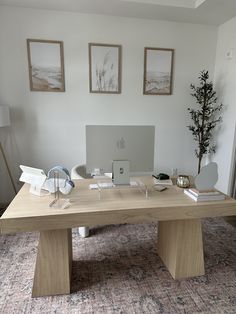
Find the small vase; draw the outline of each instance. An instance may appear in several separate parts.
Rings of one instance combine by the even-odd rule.
[[[190,181],[188,176],[186,175],[179,175],[177,179],[177,186],[181,188],[188,188],[190,185]]]

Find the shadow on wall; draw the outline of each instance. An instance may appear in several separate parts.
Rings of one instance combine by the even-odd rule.
[[[232,196],[235,200],[236,198],[236,122],[235,124],[234,141],[233,147],[233,151],[231,165],[230,183],[230,196]]]
[[[234,142],[230,172],[230,176],[229,180],[230,180],[228,193],[229,192],[230,196],[236,199],[236,124],[235,126],[234,138]],[[227,83],[226,76],[228,74],[221,71],[218,75],[215,81],[215,86],[217,93],[219,102],[223,102],[224,100],[227,88],[226,81]],[[226,216],[228,217],[224,217],[225,221],[226,221],[235,227],[236,227],[236,218],[232,216],[232,217]],[[224,131],[224,127],[222,126],[217,130],[217,134],[215,134],[215,137],[218,137],[219,134]],[[228,109],[228,104],[224,104],[223,115],[223,122],[224,120],[224,114]],[[217,152],[217,147],[216,150]]]
[[[22,185],[19,181],[19,177],[21,172],[18,166],[24,162],[21,157],[20,150],[20,146],[23,145],[23,149],[28,152],[26,153],[31,156],[30,147],[30,143],[27,134],[26,125],[26,118],[22,109],[11,107],[10,110],[10,117],[11,125],[7,127],[0,128],[0,141],[2,145],[7,162],[13,179],[16,190],[18,191]],[[0,186],[0,203],[8,203],[12,200],[15,195],[14,189],[3,157],[0,152],[0,179],[1,177]]]
[[[8,173],[6,164],[3,157],[2,153],[0,151],[0,179],[1,177],[0,186],[0,203],[7,203],[12,200],[15,194],[10,177]],[[9,146],[13,146],[12,145],[10,138],[11,138],[9,128],[1,128],[0,131],[0,142],[1,142],[4,153],[13,178],[14,184],[17,190],[17,186],[15,163],[13,160],[13,156],[12,149],[9,149]]]
[[[234,142],[232,161],[231,164],[230,184],[230,196],[236,199],[236,122],[235,124]],[[235,227],[236,227],[236,218],[235,216],[229,217],[230,216],[226,217],[225,216],[225,220],[229,223]]]

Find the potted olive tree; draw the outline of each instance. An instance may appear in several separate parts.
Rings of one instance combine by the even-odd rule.
[[[191,93],[197,104],[197,108],[195,109],[188,108],[189,113],[192,120],[192,124],[186,127],[192,132],[193,138],[197,143],[197,147],[195,150],[195,154],[198,159],[198,173],[200,172],[202,160],[204,155],[208,153],[215,153],[216,147],[212,142],[213,136],[213,131],[218,123],[222,121],[222,117],[219,115],[224,105],[220,104],[217,104],[217,100],[216,93],[213,88],[213,83],[209,79],[209,72],[204,70],[200,72],[199,79],[199,87],[192,84],[190,86],[192,92]]]

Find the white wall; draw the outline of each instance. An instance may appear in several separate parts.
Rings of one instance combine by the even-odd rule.
[[[234,156],[236,116],[236,39],[235,35],[236,27],[236,18],[235,18],[220,26],[218,36],[216,60],[215,75],[215,83],[218,94],[221,101],[224,104],[225,108],[223,115],[223,122],[218,137],[218,148],[215,156],[213,157],[219,166],[219,175],[218,188],[227,193],[230,193],[231,183],[231,178]],[[232,59],[227,59],[225,54],[229,51],[233,51]]]
[[[197,169],[197,161],[194,156],[194,146],[190,132],[185,127],[190,123],[186,107],[194,105],[189,88],[190,82],[196,82],[200,70],[208,69],[213,76],[216,46],[217,32],[217,27],[190,24],[80,14],[72,13],[15,8],[0,6],[0,103],[11,106],[12,122],[12,131],[15,137],[15,153],[16,164],[21,162],[27,165],[48,169],[53,165],[62,164],[69,168],[76,164],[85,163],[85,124],[147,124],[156,125],[156,143],[155,166],[156,170],[171,173],[171,168],[178,168],[179,172],[195,174]],[[66,93],[30,92],[29,86],[26,42],[26,38],[62,40],[64,44]],[[108,95],[90,94],[88,83],[88,42],[122,44],[122,95]],[[173,96],[142,96],[144,46],[171,48],[175,48]]]

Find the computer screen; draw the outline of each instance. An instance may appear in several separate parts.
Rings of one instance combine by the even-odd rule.
[[[145,125],[86,125],[86,169],[88,173],[92,173],[95,169],[99,169],[103,172],[112,172],[112,164],[113,160],[130,160],[130,170],[132,173],[145,172],[152,172],[154,167],[154,153],[155,131],[155,126]]]

